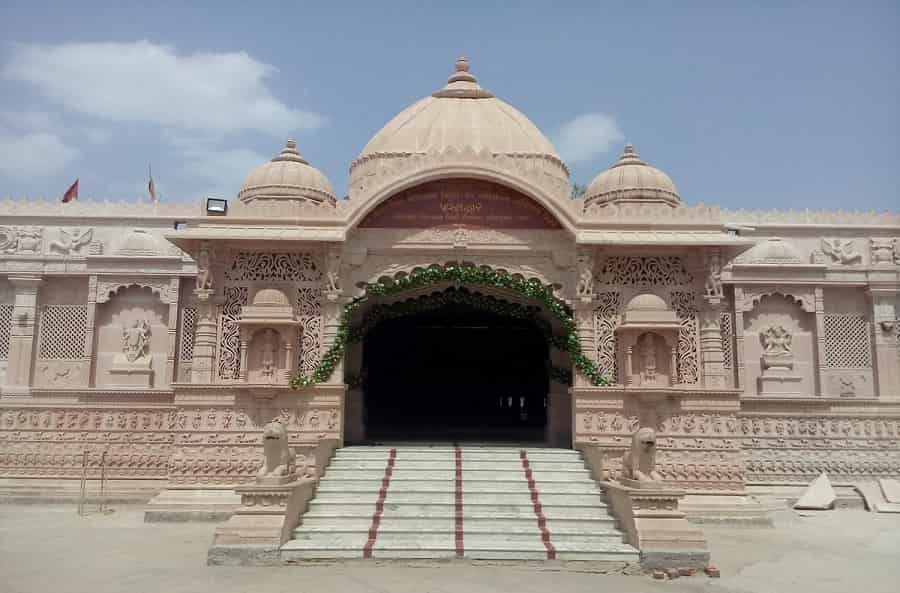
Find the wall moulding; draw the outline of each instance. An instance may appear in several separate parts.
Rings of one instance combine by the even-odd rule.
[[[738,287],[743,288],[743,299],[741,311],[746,312],[752,311],[759,303],[762,298],[768,296],[780,295],[799,305],[804,312],[815,313],[816,309],[815,298],[815,287],[803,285],[798,286],[782,285],[742,285]]]

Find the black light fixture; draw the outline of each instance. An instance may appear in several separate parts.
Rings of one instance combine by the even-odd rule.
[[[226,199],[208,197],[206,200],[206,213],[210,216],[223,216],[227,214],[228,203]]]

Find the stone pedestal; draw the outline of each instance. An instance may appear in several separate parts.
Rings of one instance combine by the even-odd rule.
[[[801,388],[802,378],[793,372],[793,361],[790,357],[762,355],[761,359],[762,375],[757,380],[758,393],[762,395],[801,395]]]
[[[109,370],[111,378],[112,387],[116,387],[132,389],[149,389],[153,387],[153,382],[154,372],[151,366],[152,359],[148,356],[144,356],[132,361],[128,361],[124,355],[117,355],[113,362],[113,366]]]
[[[679,502],[685,495],[684,491],[669,488],[658,482],[638,482],[629,480],[602,483],[614,512],[625,534],[626,541],[640,551],[641,565],[645,568],[703,568],[709,563],[709,550],[702,530],[689,524],[684,512],[679,510]]]

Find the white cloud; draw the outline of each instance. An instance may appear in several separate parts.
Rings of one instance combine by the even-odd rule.
[[[569,121],[562,126],[556,138],[556,146],[563,158],[572,163],[589,161],[598,156],[607,152],[615,145],[623,141],[625,137],[615,121],[611,116],[601,113],[586,113],[578,116]]]
[[[211,146],[198,146],[185,151],[180,173],[194,184],[201,185],[196,189],[204,194],[225,198],[234,198],[245,178],[252,170],[271,159],[252,150],[246,149],[221,149]]]
[[[177,54],[173,48],[144,40],[135,42],[70,43],[55,45],[33,44],[15,44],[2,72],[5,77],[34,85],[44,97],[69,111],[113,122],[140,122],[166,127],[211,133],[227,133],[248,130],[260,131],[280,137],[294,131],[319,127],[325,119],[320,115],[309,111],[292,109],[273,96],[266,80],[277,70],[272,66],[255,60],[245,52]]]
[[[10,133],[0,130],[0,162],[0,173],[7,177],[24,180],[49,176],[61,170],[78,156],[78,151],[64,143],[57,135],[47,132],[32,132],[21,134]]]

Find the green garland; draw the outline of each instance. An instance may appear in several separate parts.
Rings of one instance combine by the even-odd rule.
[[[538,303],[547,311],[559,320],[567,336],[560,342],[555,339],[553,343],[569,353],[573,366],[594,385],[606,385],[605,381],[596,365],[583,353],[576,331],[576,325],[569,307],[536,279],[527,279],[490,268],[451,263],[444,266],[434,265],[389,282],[367,284],[364,294],[351,300],[342,311],[333,344],[324,355],[311,375],[297,375],[291,381],[291,387],[297,388],[327,381],[342,357],[348,344],[360,339],[368,327],[365,322],[356,328],[350,328],[350,321],[353,314],[371,297],[392,296],[411,290],[446,282],[469,286],[487,286],[509,290]],[[504,306],[516,304],[503,302]]]

